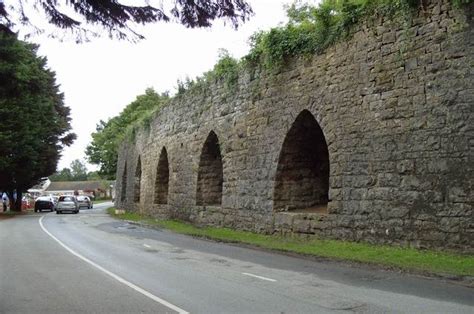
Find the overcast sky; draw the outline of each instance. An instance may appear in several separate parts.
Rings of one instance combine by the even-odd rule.
[[[177,79],[193,78],[211,69],[217,60],[219,48],[227,49],[234,57],[240,58],[249,51],[248,38],[257,30],[266,30],[287,21],[282,4],[292,3],[292,0],[249,0],[255,14],[249,21],[236,31],[230,25],[225,26],[220,22],[208,29],[189,29],[177,24],[158,23],[144,27],[140,31],[147,39],[135,44],[106,38],[96,39],[89,43],[78,44],[37,37],[29,39],[41,45],[38,53],[47,57],[49,67],[57,73],[57,81],[65,95],[66,105],[71,108],[73,131],[79,136],[72,146],[64,150],[57,169],[68,167],[73,159],[85,159],[84,149],[91,140],[91,135],[100,119],[105,120],[116,115],[148,87],[152,87],[158,92],[175,90]],[[88,165],[89,170],[96,170],[94,166]]]

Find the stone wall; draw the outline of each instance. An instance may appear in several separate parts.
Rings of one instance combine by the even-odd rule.
[[[461,10],[451,7],[448,1],[431,1],[410,24],[380,18],[360,25],[352,37],[311,58],[290,60],[280,71],[246,70],[241,72],[236,86],[216,82],[205,88],[194,88],[177,97],[153,119],[151,127],[140,131],[133,142],[124,143],[119,153],[117,176],[117,195],[116,206],[161,217],[184,219],[200,225],[223,226],[259,232],[331,238],[436,248],[448,248],[472,253],[474,249],[473,190],[474,100],[474,49],[473,4]],[[166,170],[159,164],[161,151],[167,151]],[[157,182],[166,180],[167,199],[161,196],[164,190]],[[160,178],[164,172],[170,174],[168,179]]]

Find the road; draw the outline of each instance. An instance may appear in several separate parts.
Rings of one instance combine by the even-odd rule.
[[[103,210],[112,204],[106,202],[92,210],[81,210],[80,214],[57,215],[53,213],[30,214],[0,221],[0,313],[237,313],[338,313],[342,312],[365,313],[474,313],[474,289],[436,279],[430,279],[393,272],[376,270],[325,261],[321,262],[188,237],[163,230],[152,230],[112,219]]]

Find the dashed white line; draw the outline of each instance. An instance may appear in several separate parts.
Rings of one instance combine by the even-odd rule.
[[[151,246],[147,244],[143,244],[143,246],[147,248],[151,248]]]
[[[44,226],[42,222],[44,215],[39,220],[39,224],[43,231],[64,248],[72,254],[77,257],[94,267],[120,282],[154,301],[163,305],[179,313],[188,314],[188,312],[156,296],[144,289],[130,282],[110,271],[109,271],[96,263],[78,253],[70,248],[62,242],[47,230]]]
[[[263,280],[264,280],[272,282],[276,282],[277,280],[261,276],[249,273],[244,273],[246,272],[242,273],[244,275],[256,278]]]

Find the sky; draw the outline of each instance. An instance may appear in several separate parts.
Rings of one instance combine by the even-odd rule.
[[[106,120],[118,114],[139,95],[144,93],[146,88],[152,87],[158,92],[170,91],[173,95],[178,79],[183,80],[187,77],[194,78],[211,69],[218,60],[219,48],[227,49],[233,57],[239,58],[245,55],[249,50],[248,38],[257,31],[269,29],[287,21],[283,5],[292,3],[292,0],[248,0],[256,14],[237,30],[219,21],[212,28],[202,29],[188,29],[176,23],[156,23],[138,29],[141,34],[145,35],[146,39],[138,43],[132,43],[125,41],[111,40],[106,37],[92,40],[88,43],[77,44],[72,41],[60,41],[43,37],[33,37],[28,40],[40,44],[39,54],[47,57],[49,67],[56,72],[57,82],[65,96],[65,104],[71,108],[72,126],[77,138],[74,144],[63,151],[57,170],[68,167],[75,158],[86,161],[85,148],[91,141],[91,134],[100,120]],[[98,167],[87,163],[88,171],[96,170]]]

